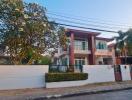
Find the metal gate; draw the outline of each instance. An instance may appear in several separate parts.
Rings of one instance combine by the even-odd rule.
[[[75,72],[82,72],[83,71],[83,66],[82,65],[49,65],[49,72],[71,72],[71,70]],[[73,70],[72,70],[73,69]]]
[[[132,79],[132,65],[130,65],[130,71],[131,81]]]
[[[114,68],[115,77],[115,81],[122,81],[122,78],[121,69],[120,65],[115,65]]]

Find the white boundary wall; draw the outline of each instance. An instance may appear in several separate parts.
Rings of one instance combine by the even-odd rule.
[[[70,87],[77,86],[86,85],[87,84],[87,80],[81,80],[79,81],[70,81],[56,82],[52,82],[46,83],[46,88],[55,88],[66,87]]]
[[[88,73],[88,78],[87,83],[95,83],[104,82],[108,82],[115,81],[114,68],[111,67],[111,65],[84,65],[83,67],[83,71],[84,73]]]
[[[107,82],[115,81],[114,70],[115,69],[110,66],[112,65],[84,65],[83,67],[83,71],[84,73],[88,73],[88,79],[86,80],[74,81],[60,82],[56,82],[46,83],[45,80],[45,73],[48,73],[48,65],[0,65],[0,90],[18,89],[31,88],[36,88],[45,87],[50,88],[65,87],[76,86],[85,85],[90,83],[94,83]],[[121,65],[122,78],[124,82],[126,80],[131,80],[130,74],[130,70],[128,65],[125,69],[124,65]]]
[[[83,71],[84,73],[88,73],[88,78],[87,80],[73,81],[56,82],[46,83],[46,88],[54,88],[65,87],[78,86],[94,83],[109,82],[113,82],[115,81],[115,77],[114,68],[113,69],[112,65],[84,65],[83,67]],[[130,71],[130,69],[128,65],[126,68],[124,66],[126,65],[121,65],[121,71],[122,77],[122,81],[131,80]]]
[[[130,72],[130,68],[129,65],[121,65],[121,71],[122,77],[122,81],[131,80]],[[126,67],[125,68],[125,66],[126,66]]]
[[[79,86],[88,84],[93,83],[108,82],[115,81],[114,70],[115,69],[110,66],[112,65],[84,65],[83,67],[83,71],[84,73],[88,73],[88,78],[87,80],[73,81],[58,82],[54,82],[46,83],[46,88],[55,88],[64,87]]]
[[[34,88],[45,87],[46,86],[45,77],[45,73],[49,72],[48,71],[48,65],[0,65],[0,90],[13,89],[19,89],[30,88]]]

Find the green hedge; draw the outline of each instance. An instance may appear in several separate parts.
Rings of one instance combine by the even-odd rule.
[[[88,74],[86,73],[46,73],[46,82],[55,82],[68,81],[82,80],[86,80],[88,78]]]

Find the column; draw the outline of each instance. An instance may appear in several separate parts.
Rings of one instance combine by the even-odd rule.
[[[92,65],[96,64],[95,63],[95,41],[94,36],[89,36],[88,39],[88,47],[91,52],[92,53],[88,55],[89,64]]]
[[[70,40],[71,38],[70,43],[70,50],[69,54],[70,62],[69,60],[70,65],[74,65],[74,33],[71,33]]]

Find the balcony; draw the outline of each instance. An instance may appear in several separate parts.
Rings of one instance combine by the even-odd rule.
[[[112,56],[113,54],[111,51],[107,50],[102,50],[104,49],[98,50],[98,48],[95,52],[95,55],[98,56]]]
[[[91,51],[89,50],[76,50],[75,48],[74,53],[75,54],[91,54]]]

